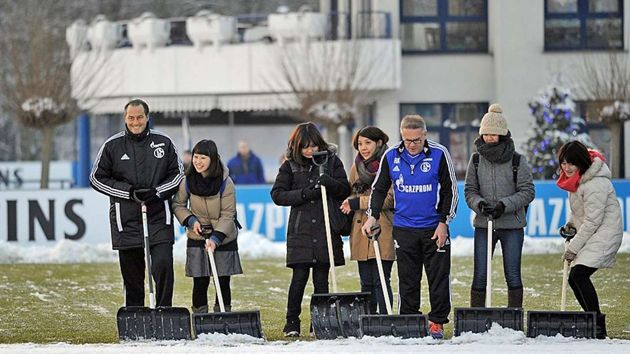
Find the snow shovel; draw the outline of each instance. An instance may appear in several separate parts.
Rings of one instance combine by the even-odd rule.
[[[493,243],[493,219],[492,217],[493,209],[487,210],[488,215],[487,236],[487,277],[485,307],[455,308],[455,321],[454,336],[458,336],[465,332],[480,333],[488,331],[494,322],[505,328],[510,328],[519,331],[523,330],[523,308],[502,308],[492,307],[492,265]]]
[[[219,304],[220,312],[216,313],[197,313],[193,314],[193,320],[195,332],[197,336],[203,333],[241,334],[249,335],[253,337],[262,338],[263,335],[259,311],[226,312],[219,282],[218,275],[214,258],[214,252],[208,252],[216,291]]]
[[[360,316],[360,330],[362,335],[375,337],[384,336],[391,336],[405,338],[414,338],[425,337],[427,334],[427,319],[426,315],[416,314],[394,315],[387,288],[383,269],[378,240],[381,230],[380,226],[372,227],[372,233],[370,237],[372,240],[383,294],[385,299],[387,315],[381,315],[373,314]]]
[[[587,338],[596,338],[596,312],[570,311],[565,311],[566,307],[566,295],[568,284],[568,277],[569,261],[563,260],[563,277],[561,293],[561,311],[528,311],[527,321],[528,325],[527,337],[535,338],[539,335],[552,336],[559,334],[566,337]],[[563,228],[560,229],[561,236],[565,239],[565,252],[566,252],[569,242],[575,235],[577,231],[574,227]]]
[[[310,305],[311,313],[311,322],[316,339],[335,339],[339,337],[360,337],[360,315],[369,313],[368,303],[370,292],[343,293],[337,293],[337,286],[332,243],[332,238],[328,208],[326,186],[321,186],[322,201],[328,252],[333,289],[333,293],[325,294],[313,294]],[[328,160],[328,151],[322,151],[313,153],[313,161],[319,168],[319,172],[320,176],[324,174],[324,170]]]
[[[174,307],[155,307],[155,296],[153,286],[153,280],[151,270],[151,264],[146,204],[142,203],[141,207],[143,227],[145,258],[149,287],[149,291],[150,307],[138,306],[126,306],[119,309],[117,315],[117,325],[120,340],[144,340],[148,339],[165,340],[172,340],[191,339],[190,313],[186,308]]]

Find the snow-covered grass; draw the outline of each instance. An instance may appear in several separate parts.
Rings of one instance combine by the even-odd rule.
[[[7,263],[11,264],[20,263],[91,263],[118,262],[117,252],[112,250],[110,243],[98,244],[89,244],[62,239],[51,246],[22,246],[11,243],[0,241],[0,264]],[[242,259],[255,259],[284,258],[286,253],[286,245],[282,242],[273,242],[263,236],[247,231],[239,232],[239,252]],[[561,254],[564,248],[563,241],[560,237],[537,238],[525,236],[523,254],[527,255],[548,254]],[[469,237],[457,236],[452,239],[452,256],[473,256],[473,239]],[[186,238],[180,238],[174,246],[174,256],[176,261],[185,262]],[[626,233],[619,253],[630,253],[630,234]],[[347,257],[350,253],[348,242],[344,242],[344,253]],[[497,247],[497,254],[500,254],[500,247]]]
[[[626,276],[630,265],[627,240],[614,269],[598,271],[594,276],[603,311],[608,314],[609,334],[614,340],[591,341],[560,338],[525,338],[521,332],[497,328],[486,334],[466,334],[452,339],[452,322],[446,326],[447,341],[438,342],[428,339],[403,340],[394,338],[370,338],[329,341],[314,341],[312,337],[304,336],[297,341],[287,341],[282,337],[288,285],[291,273],[284,265],[284,245],[274,244],[257,235],[241,233],[240,246],[245,274],[233,278],[233,305],[236,310],[260,310],[266,342],[247,337],[211,335],[193,341],[113,344],[117,342],[115,319],[116,312],[123,302],[121,281],[116,253],[109,250],[109,245],[91,246],[64,241],[52,249],[36,248],[21,248],[6,244],[0,244],[0,285],[0,343],[16,343],[12,345],[0,345],[0,353],[132,353],[265,352],[333,352],[337,353],[376,352],[416,352],[424,350],[441,353],[468,352],[474,353],[525,352],[549,353],[563,352],[592,353],[605,352],[611,354],[630,352],[630,334],[622,331],[630,322],[630,277]],[[526,310],[559,310],[561,271],[560,251],[563,245],[559,239],[527,239],[523,264]],[[469,299],[469,291],[472,275],[472,239],[456,238],[453,243],[452,288],[453,307],[467,307]],[[175,246],[176,264],[175,306],[190,307],[192,281],[183,275],[183,256],[184,244],[182,240]],[[343,292],[359,290],[356,264],[350,261],[337,271],[339,287]],[[495,287],[492,305],[505,307],[507,289],[503,278],[501,257],[496,256],[493,276]],[[303,303],[302,332],[308,333],[308,304],[312,287],[308,285]],[[422,311],[429,311],[426,280],[422,282]],[[568,310],[579,310],[579,306],[569,290]],[[393,286],[397,292],[396,271],[394,267]]]

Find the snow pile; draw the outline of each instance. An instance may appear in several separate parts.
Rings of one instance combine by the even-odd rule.
[[[486,333],[476,333],[466,332],[457,337],[453,337],[451,341],[452,344],[466,344],[473,343],[496,344],[524,344],[527,338],[522,331],[516,331],[509,328],[505,328],[494,322],[492,326]]]
[[[118,344],[96,344],[74,345],[62,343],[45,345],[35,344],[20,344],[0,345],[0,353],[64,354],[77,353],[98,353],[102,354],[127,353],[152,353],[157,354],[176,353],[180,354],[195,353],[233,353],[237,354],[252,353],[333,353],[337,354],[376,353],[415,353],[426,351],[433,353],[469,353],[474,354],[503,353],[523,354],[535,352],[536,354],[577,353],[597,353],[618,354],[627,353],[630,349],[630,340],[592,340],[565,338],[560,336],[552,337],[525,338],[524,333],[498,327],[495,325],[489,332],[481,334],[466,333],[461,336],[446,340],[434,340],[430,338],[403,339],[391,337],[372,338],[372,337],[311,341],[283,341],[265,342],[264,340],[240,335],[223,335],[219,334],[203,335],[197,340],[184,341],[129,342]]]
[[[61,112],[63,109],[53,98],[49,97],[36,97],[28,99],[22,103],[21,107],[23,111],[32,113],[36,117],[41,117],[43,112],[46,111],[56,114]]]
[[[93,244],[78,242],[64,239],[47,246],[24,246],[2,241],[0,241],[0,263],[6,264],[19,263],[93,263],[118,262],[118,253],[112,250],[110,243]],[[244,259],[284,258],[286,254],[286,244],[282,242],[272,242],[265,236],[248,231],[239,231],[239,255]],[[531,255],[536,254],[561,254],[564,249],[563,239],[559,237],[540,238],[526,236],[523,248],[523,254]],[[453,238],[451,246],[452,256],[472,256],[474,249],[474,241],[472,237],[458,237]],[[187,237],[181,237],[174,245],[174,259],[178,262],[184,262],[186,257],[186,249]],[[630,253],[630,235],[625,232],[619,252]],[[350,253],[348,240],[344,237],[344,253],[348,258]],[[497,247],[496,251],[499,255],[502,247]]]

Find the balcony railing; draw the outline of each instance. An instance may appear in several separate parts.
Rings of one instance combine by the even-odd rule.
[[[317,39],[333,40],[354,38],[367,39],[391,39],[391,18],[390,13],[381,11],[373,12],[360,12],[353,14],[342,12],[334,12],[325,14],[325,32],[323,36],[316,36]],[[253,14],[255,15],[235,15],[236,29],[233,37],[227,44],[262,42],[270,43],[282,39],[275,35],[269,25],[269,15]],[[189,37],[187,31],[186,18],[179,18],[166,19],[170,25],[170,34],[166,46],[192,46],[193,42]],[[128,35],[128,26],[132,20],[113,22],[118,28],[118,37],[115,48],[133,47]],[[291,38],[299,38],[305,34],[297,32],[287,36]],[[316,17],[320,13],[313,13]],[[90,48],[90,44],[84,47]]]

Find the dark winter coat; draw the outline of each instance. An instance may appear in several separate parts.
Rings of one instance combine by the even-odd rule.
[[[101,147],[96,157],[90,177],[91,186],[97,191],[110,197],[109,215],[113,250],[119,250],[143,247],[143,231],[140,205],[135,202],[130,194],[131,188],[155,188],[162,198],[147,205],[149,241],[151,245],[174,242],[173,216],[171,210],[171,197],[176,191],[184,176],[182,164],[178,157],[176,147],[169,137],[155,130],[147,129],[139,135],[133,135],[127,130],[112,136]]]
[[[235,184],[261,184],[265,183],[264,173],[262,163],[259,157],[254,154],[255,153],[250,152],[249,157],[245,160],[242,155],[238,154],[229,161],[227,166],[230,172],[230,176]]]
[[[291,207],[287,232],[287,250],[286,263],[288,267],[299,264],[330,263],[327,250],[326,235],[322,202],[321,198],[307,202],[303,197],[302,190],[315,182],[319,176],[318,167],[312,164],[309,159],[308,165],[300,165],[287,159],[281,166],[271,191],[272,200],[278,205]],[[351,189],[341,160],[331,153],[328,164],[328,174],[339,183],[333,188],[327,188],[328,198],[334,200],[333,204],[329,202],[329,212],[337,212],[330,209],[338,207],[343,200],[349,196]],[[335,266],[344,265],[343,246],[340,234],[332,234],[332,240]]]

